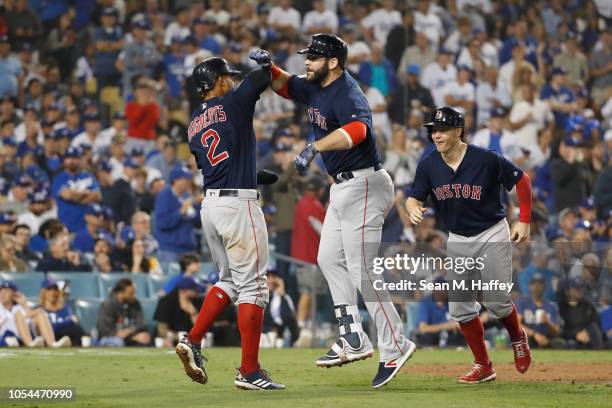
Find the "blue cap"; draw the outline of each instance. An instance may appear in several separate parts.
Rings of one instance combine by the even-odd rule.
[[[136,28],[145,29],[149,29],[149,25],[146,20],[142,19],[137,19],[137,20],[132,22],[132,27]]]
[[[188,35],[182,39],[182,43],[184,44],[188,44],[197,45],[198,42],[194,35]]]
[[[545,283],[546,280],[543,274],[539,272],[536,272],[532,277],[530,280],[530,283],[535,281],[539,281],[543,283]]]
[[[10,289],[14,291],[18,291],[18,287],[12,282],[8,281],[2,281],[4,282],[0,283],[0,289]]]
[[[215,284],[219,281],[220,277],[218,272],[210,272],[208,276],[207,282],[210,284],[214,285]]]
[[[136,238],[135,232],[133,228],[130,226],[125,226],[121,231],[120,235],[120,239],[127,244],[133,242]]]
[[[49,289],[54,286],[57,288],[59,288],[58,283],[55,279],[51,278],[44,279],[41,285],[41,289]]]
[[[35,112],[37,111],[36,106],[32,103],[27,103],[24,107],[23,111],[24,113],[29,111],[33,111]]]
[[[11,137],[7,137],[9,138],[3,138],[2,141],[2,146],[18,147],[16,141]]]
[[[49,192],[45,189],[41,189],[39,190],[35,190],[34,192],[30,193],[28,199],[29,197],[30,202],[35,203],[40,203],[48,201],[49,197]]]
[[[559,227],[555,225],[551,225],[546,229],[545,234],[546,237],[549,242],[551,242],[558,238],[565,236]]]
[[[186,166],[182,165],[176,165],[172,170],[169,177],[170,179],[170,183],[172,183],[177,180],[183,178],[189,179],[193,179],[193,174]]]
[[[118,14],[117,10],[113,7],[108,7],[103,9],[102,14],[104,16],[117,16]]]
[[[131,154],[132,157],[137,156],[143,156],[145,155],[145,151],[143,147],[141,146],[136,146],[132,149]]]
[[[113,119],[120,119],[125,120],[126,118],[125,113],[122,111],[118,111],[113,115]]]
[[[32,181],[30,177],[26,174],[22,174],[13,181],[13,186],[26,187],[28,187],[32,185]]]
[[[473,71],[468,65],[464,64],[461,64],[457,66],[457,70],[459,71],[463,70],[472,73]]]
[[[135,160],[130,157],[127,157],[123,162],[123,164],[125,167],[132,168],[132,169],[139,168],[140,166]]]
[[[580,145],[581,143],[570,136],[566,136],[563,140],[563,142],[566,146],[571,147],[581,146]]]
[[[575,229],[579,229],[590,230],[592,226],[591,222],[587,220],[581,219],[579,219],[575,227]]]
[[[80,158],[83,154],[83,150],[79,147],[77,147],[71,146],[67,148],[65,152],[64,157]]]
[[[104,213],[102,206],[96,203],[95,203],[88,205],[85,210],[85,214],[99,216],[103,215]]]
[[[47,173],[41,169],[38,165],[34,164],[30,164],[26,169],[26,174],[33,180],[34,184],[42,184],[49,181],[49,177]]]
[[[580,279],[576,278],[570,278],[568,282],[568,288],[571,289],[583,289],[584,286],[582,281]]]
[[[90,121],[100,121],[100,118],[98,114],[96,113],[85,113],[87,114],[83,115],[83,118],[85,122]]]
[[[588,210],[595,208],[595,204],[594,199],[593,197],[588,197],[584,199],[583,199],[580,205],[581,208],[590,209]]]
[[[411,64],[407,66],[406,71],[408,74],[415,75],[420,75],[420,66],[416,64]]]
[[[181,290],[195,290],[201,293],[202,289],[202,288],[200,284],[192,277],[187,276],[182,278],[178,281],[176,285],[176,289]]]
[[[98,165],[98,170],[111,173],[113,169],[111,165],[108,161],[101,161]]]
[[[277,209],[274,205],[270,204],[263,206],[262,210],[264,214],[272,214],[272,215],[277,213]]]
[[[50,137],[55,139],[66,138],[70,138],[70,132],[68,128],[64,127],[64,128],[57,129],[53,131],[50,133]]]
[[[585,88],[581,88],[576,92],[577,97],[581,97],[584,98],[588,97],[588,90]]]
[[[15,220],[12,214],[4,212],[0,212],[0,225],[12,224]]]
[[[505,109],[501,108],[502,107],[498,107],[496,108],[492,108],[490,111],[490,117],[504,117],[505,115]]]
[[[567,70],[564,68],[560,66],[553,67],[552,74],[553,76],[558,75],[563,75],[567,74]]]
[[[228,47],[230,52],[238,52],[236,53],[242,52],[242,46],[240,43],[232,41],[233,42],[230,42]]]
[[[94,238],[94,241],[98,241],[101,240],[106,241],[109,245],[114,246],[114,240],[111,234],[105,231],[101,230],[99,231],[98,231]]]
[[[453,53],[448,49],[442,46],[443,47],[439,47],[438,52],[438,54],[447,54],[449,55]]]
[[[108,206],[103,206],[103,215],[106,220],[113,220],[114,218],[114,213],[112,208]]]

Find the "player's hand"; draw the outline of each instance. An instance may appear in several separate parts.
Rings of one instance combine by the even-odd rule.
[[[272,64],[271,58],[270,54],[266,51],[262,49],[255,49],[249,53],[249,58],[254,61],[259,65],[264,68],[269,68]]]
[[[427,208],[419,205],[408,205],[408,201],[407,199],[406,206],[406,210],[409,216],[409,218],[412,223],[412,224],[417,225],[423,221],[423,215],[427,210]]]
[[[586,344],[590,342],[590,338],[589,333],[585,330],[587,329],[583,329],[576,334],[576,339],[578,342]]]
[[[511,236],[511,241],[517,243],[523,242],[529,240],[530,234],[530,224],[521,222],[519,222],[514,226],[512,235]]]
[[[304,149],[297,155],[294,161],[294,165],[300,176],[304,176],[305,175],[310,164],[318,152],[313,143],[308,143]]]

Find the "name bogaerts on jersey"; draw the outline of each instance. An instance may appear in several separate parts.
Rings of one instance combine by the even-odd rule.
[[[188,137],[189,141],[199,132],[205,128],[215,123],[221,122],[225,122],[227,118],[225,113],[223,109],[223,105],[219,105],[213,106],[207,109],[205,104],[201,107],[204,109],[201,114],[194,117],[191,122],[188,129]]]
[[[458,184],[445,184],[432,189],[432,191],[438,201],[442,201],[447,199],[456,198],[460,198],[476,200],[481,200],[482,186],[476,185],[462,184]]]

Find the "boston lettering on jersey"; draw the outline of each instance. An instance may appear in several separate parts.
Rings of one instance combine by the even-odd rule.
[[[442,201],[451,198],[458,198],[462,197],[466,199],[470,199],[479,201],[481,198],[482,186],[478,186],[466,184],[445,184],[445,185],[434,188],[432,190],[437,200]]]
[[[289,95],[296,101],[308,107],[308,115],[311,123],[314,139],[319,140],[340,127],[354,121],[362,121],[367,127],[366,140],[351,149],[326,152],[321,153],[327,172],[332,176],[342,172],[371,167],[382,161],[376,147],[371,115],[368,103],[363,92],[355,80],[345,71],[341,76],[326,87],[307,81],[305,78],[293,75],[288,82]]]
[[[464,236],[474,236],[486,230],[505,217],[506,213],[501,200],[501,186],[510,191],[522,176],[522,171],[502,156],[493,151],[489,151],[469,144],[465,155],[457,170],[453,171],[443,160],[440,153],[435,150],[426,155],[417,167],[414,182],[407,195],[423,202],[430,196],[437,214],[444,222],[451,232]]]

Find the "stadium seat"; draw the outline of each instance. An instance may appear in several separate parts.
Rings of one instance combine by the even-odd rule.
[[[153,330],[156,326],[153,318],[157,304],[158,300],[156,299],[140,299],[140,303],[142,307],[145,321],[150,329]]]
[[[210,262],[204,262],[202,263],[201,264],[200,273],[205,275],[207,276],[212,272],[218,272],[218,268],[217,267],[214,263]]]
[[[102,302],[102,299],[80,299],[75,302],[75,312],[80,321],[81,325],[85,331],[91,333],[92,330],[96,328],[96,325],[98,310]]]
[[[113,288],[118,280],[125,278],[131,279],[136,286],[136,295],[139,300],[149,298],[149,292],[148,275],[139,273],[126,273],[122,274],[116,273],[110,274],[99,274],[99,288],[101,297],[106,298]]]
[[[17,273],[12,273],[4,272],[0,274],[0,281],[10,281],[15,284],[20,292],[24,294],[28,298],[38,298],[42,282],[45,278],[44,274],[39,272]]]
[[[172,276],[166,275],[152,275],[148,277],[149,294],[151,299],[157,297],[157,293],[162,290],[164,286]]]
[[[101,298],[100,290],[97,273],[71,273],[53,272],[48,274],[48,277],[52,278],[58,281],[67,281],[69,290],[70,297],[74,299],[81,298]]]

